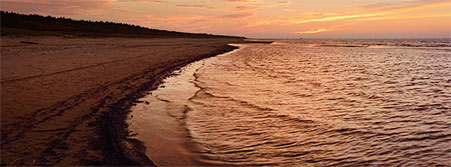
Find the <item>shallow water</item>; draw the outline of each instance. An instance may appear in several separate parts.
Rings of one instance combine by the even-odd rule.
[[[147,105],[153,107],[138,110],[150,116],[159,113],[172,117],[183,132],[180,136],[184,141],[183,147],[188,158],[196,162],[229,165],[271,165],[346,166],[369,165],[394,166],[451,166],[451,44],[449,39],[436,40],[279,40],[272,44],[256,44],[242,45],[240,49],[228,54],[204,60],[201,64],[179,76],[192,76],[188,80],[179,77],[157,91],[174,93],[164,98],[164,105],[156,97],[163,97],[157,93],[147,96],[158,100],[149,104],[141,103],[136,106]],[[156,133],[150,128],[163,119],[154,119],[152,124],[146,125],[138,133]],[[192,86],[187,89],[174,88],[169,85],[177,83]]]

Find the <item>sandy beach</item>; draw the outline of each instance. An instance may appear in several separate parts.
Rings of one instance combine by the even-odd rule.
[[[313,1],[263,0],[210,0],[186,1],[162,0],[0,0],[0,166],[263,166],[451,166],[451,21],[450,0],[351,1],[345,3],[334,0]]]
[[[229,51],[235,48],[226,44],[241,42],[241,39],[186,39],[182,38],[170,39],[99,38],[24,37],[1,37],[1,117],[1,165],[154,165],[144,154],[145,149],[139,141],[130,138],[125,121],[128,109],[137,98],[144,96],[144,92],[156,88],[160,81],[172,71],[190,62]]]

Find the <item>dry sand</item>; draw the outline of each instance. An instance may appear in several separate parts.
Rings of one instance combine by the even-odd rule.
[[[212,56],[235,49],[226,43],[241,42],[237,39],[142,39],[120,38],[103,38],[99,39],[87,38],[28,37],[1,37],[1,164],[6,165],[152,165],[151,161],[143,154],[145,151],[140,142],[129,138],[125,118],[128,109],[135,99],[142,97],[145,90],[154,89],[169,72],[183,65],[205,57]],[[21,43],[21,41],[35,42],[39,44]]]

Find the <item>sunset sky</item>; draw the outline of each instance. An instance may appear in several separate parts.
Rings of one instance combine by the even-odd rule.
[[[151,28],[188,32],[196,32],[266,38],[297,38],[301,37],[310,38],[409,38],[437,37],[451,38],[451,0],[445,0],[189,0],[58,0],[1,0],[1,10],[29,14],[33,13],[42,15],[61,16],[77,19],[120,22],[134,24]]]

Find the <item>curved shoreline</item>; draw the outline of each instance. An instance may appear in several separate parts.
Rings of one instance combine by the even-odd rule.
[[[109,150],[114,149],[115,154],[110,155],[111,159],[114,157],[121,159],[123,157],[126,159],[122,159],[130,162],[126,165],[158,166],[146,155],[146,149],[142,141],[132,138],[131,137],[139,134],[131,134],[131,131],[128,129],[129,125],[126,121],[127,121],[129,113],[131,113],[131,107],[139,103],[138,99],[139,99],[149,94],[146,93],[156,90],[163,81],[163,80],[172,75],[174,71],[178,70],[187,65],[204,59],[228,53],[241,48],[238,46],[234,46],[229,44],[228,44],[221,47],[209,54],[202,55],[198,57],[186,60],[172,67],[168,67],[156,75],[152,76],[149,82],[143,83],[136,92],[129,95],[118,102],[110,106],[113,112],[110,112],[109,115],[104,115],[103,120],[109,120],[106,122],[107,126],[100,130],[108,133],[103,133],[105,140],[110,136],[113,140],[111,146],[105,150]],[[250,43],[270,44],[274,41],[243,41],[235,41],[230,43]],[[118,157],[113,155],[122,155]]]
[[[140,98],[138,103],[131,107],[127,122],[132,133],[136,133],[135,139],[139,140],[144,146],[149,149],[145,153],[155,164],[163,166],[176,166],[180,165],[195,166],[204,166],[217,165],[207,157],[201,154],[200,144],[191,139],[191,135],[187,126],[187,112],[191,111],[189,101],[196,95],[198,86],[194,82],[196,79],[196,72],[200,69],[212,58],[230,54],[240,49],[234,49],[216,56],[195,61],[184,66],[178,71],[172,73],[171,77],[165,78],[163,83],[157,89],[149,91],[146,96]],[[231,46],[240,48],[241,47],[230,44]]]
[[[1,41],[2,54],[1,95],[1,146],[1,164],[17,166],[40,165],[44,166],[89,165],[113,165],[117,166],[153,164],[139,153],[143,149],[137,141],[128,139],[129,133],[124,122],[128,107],[148,90],[154,89],[168,73],[188,63],[207,57],[211,57],[235,48],[226,45],[232,42],[244,42],[236,39],[188,39],[184,38],[172,39],[86,38],[31,37],[3,37]],[[32,45],[20,43],[23,41],[32,41],[39,44]],[[15,78],[24,78],[20,80],[10,80]],[[29,78],[25,76],[37,76]]]
[[[112,164],[121,164],[121,162],[128,162],[123,165],[145,165],[143,166],[155,165],[145,154],[146,149],[141,141],[131,138],[130,130],[128,128],[129,125],[126,123],[127,117],[131,107],[136,104],[137,100],[138,99],[145,96],[147,92],[157,89],[164,79],[170,76],[172,72],[181,68],[182,67],[194,62],[210,57],[229,52],[238,48],[238,47],[228,45],[222,47],[211,54],[203,55],[199,57],[190,59],[177,64],[171,67],[167,67],[167,68],[151,78],[148,82],[144,83],[133,93],[128,95],[124,98],[113,104],[109,107],[112,112],[104,113],[99,132],[105,137],[101,137],[106,140],[102,143],[110,143],[104,146],[105,157],[111,160]],[[109,162],[105,162],[107,165]]]
[[[154,164],[143,155],[144,150],[140,142],[128,138],[132,135],[128,130],[125,121],[128,110],[138,98],[144,96],[147,91],[154,89],[161,83],[162,79],[178,68],[195,61],[229,51],[236,48],[226,45],[230,43],[249,43],[245,40],[229,39],[189,39],[185,38],[165,39],[100,38],[21,37],[2,37],[1,42],[2,55],[1,92],[1,165],[20,166],[59,166],[78,165],[82,166],[95,165],[112,165],[116,166],[135,165],[150,165]],[[31,41],[38,44],[29,45],[20,41]]]

